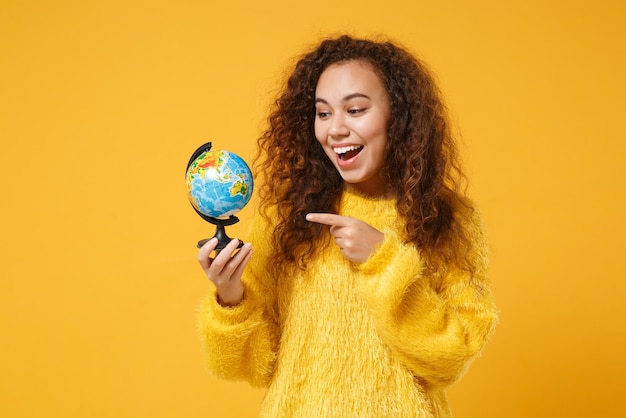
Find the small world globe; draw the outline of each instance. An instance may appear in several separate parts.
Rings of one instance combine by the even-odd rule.
[[[233,215],[246,206],[252,195],[254,184],[253,178],[250,168],[242,158],[231,152],[223,150],[211,150],[209,145],[204,151],[200,148],[198,153],[192,157],[186,172],[186,182],[188,198],[196,211],[205,216],[216,218],[226,218]]]

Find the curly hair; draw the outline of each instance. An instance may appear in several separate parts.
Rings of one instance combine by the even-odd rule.
[[[321,74],[329,65],[357,60],[369,63],[380,78],[389,96],[390,106],[386,162],[382,174],[387,187],[397,199],[396,206],[400,216],[405,220],[407,241],[416,245],[433,271],[453,264],[472,271],[467,258],[469,244],[462,220],[472,208],[462,189],[466,179],[460,168],[456,145],[448,121],[447,110],[441,98],[441,94],[425,64],[405,49],[390,41],[379,42],[345,36],[323,40],[317,47],[300,58],[273,106],[268,121],[268,126],[258,141],[259,148],[255,166],[258,175],[264,178],[259,194],[262,207],[276,207],[277,224],[273,234],[274,259],[276,267],[294,263],[302,269],[323,240],[322,225],[306,221],[305,217],[308,212],[336,212],[343,190],[343,180],[316,139],[314,132],[316,87]]]

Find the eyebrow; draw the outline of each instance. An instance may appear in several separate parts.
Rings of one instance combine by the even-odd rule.
[[[368,95],[361,93],[353,93],[344,97],[341,101],[345,102],[355,98],[365,98],[371,100],[371,99]],[[316,98],[315,103],[322,103],[327,104],[329,103],[325,100],[321,98]]]

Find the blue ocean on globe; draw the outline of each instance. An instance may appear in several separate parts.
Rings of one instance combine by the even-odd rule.
[[[253,177],[250,169],[244,160],[232,152],[221,150],[210,150],[201,154],[189,165],[186,175],[187,190],[189,199],[193,206],[204,215],[216,218],[224,218],[239,212],[249,201],[252,195],[254,184]]]

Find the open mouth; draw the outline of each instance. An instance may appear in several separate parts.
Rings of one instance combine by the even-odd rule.
[[[363,150],[363,146],[353,145],[342,147],[333,148],[334,150],[340,160],[345,161],[349,160],[353,158]]]

